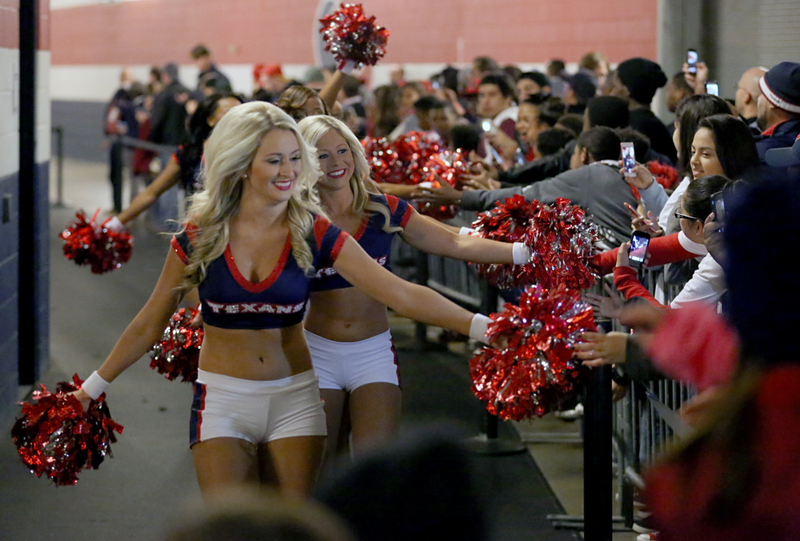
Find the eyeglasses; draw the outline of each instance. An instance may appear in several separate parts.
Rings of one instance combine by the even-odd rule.
[[[699,218],[695,217],[684,214],[679,211],[680,210],[675,210],[674,214],[675,218],[680,220],[681,219],[694,220],[703,222],[704,221]]]

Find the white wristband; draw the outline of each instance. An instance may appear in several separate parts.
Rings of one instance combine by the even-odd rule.
[[[461,227],[458,234],[461,235],[473,235],[471,234],[476,233],[478,232],[474,229],[467,227]]]
[[[469,337],[472,339],[477,340],[489,345],[489,341],[486,335],[488,330],[488,325],[492,322],[491,318],[482,314],[476,313],[473,317],[470,324]]]
[[[340,71],[346,75],[350,75],[354,70],[357,63],[351,60],[346,60],[341,62],[338,67],[339,71]]]
[[[99,375],[97,371],[95,371],[81,384],[81,389],[95,401],[105,390],[110,383],[106,381]]]
[[[119,232],[124,229],[124,225],[117,216],[114,216],[105,223],[104,226],[105,228],[114,232]]]
[[[529,247],[523,243],[516,242],[513,243],[512,252],[513,263],[516,265],[521,265],[530,263],[532,259],[532,255],[531,251]]]

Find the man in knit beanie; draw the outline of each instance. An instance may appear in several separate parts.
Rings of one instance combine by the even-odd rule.
[[[666,85],[668,79],[659,65],[653,61],[643,58],[633,58],[624,61],[618,65],[614,76],[615,80],[610,93],[628,101],[630,110],[630,126],[636,130],[642,132],[650,139],[653,150],[667,156],[673,163],[677,163],[677,152],[669,132],[664,125],[651,110],[651,102],[657,90]]]
[[[764,164],[766,152],[770,149],[791,146],[800,134],[800,63],[792,62],[781,62],[768,70],[759,82],[761,93],[757,101],[757,124],[763,130],[761,139],[757,140],[756,144],[760,158]]]

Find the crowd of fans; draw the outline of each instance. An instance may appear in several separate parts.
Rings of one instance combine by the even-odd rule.
[[[410,186],[397,195],[481,212],[515,193],[548,204],[563,196],[585,209],[599,225],[607,249],[595,262],[602,275],[611,273],[619,294],[593,298],[597,311],[635,330],[633,334],[590,335],[577,354],[590,365],[630,363],[632,377],[671,376],[696,384],[702,391],[686,409],[697,432],[659,468],[652,470],[649,497],[655,525],[665,539],[743,539],[761,535],[778,540],[800,536],[800,521],[789,511],[800,493],[797,391],[788,385],[800,376],[788,339],[797,322],[793,267],[787,259],[797,225],[800,118],[800,64],[786,61],[769,68],[753,67],[742,74],[731,100],[705,93],[710,67],[700,62],[693,74],[686,65],[670,77],[651,59],[631,58],[612,66],[602,54],[593,51],[581,58],[577,73],[567,73],[564,61],[550,60],[545,73],[500,65],[491,58],[477,57],[468,71],[449,67],[425,81],[407,81],[401,69],[393,71],[391,83],[371,89],[356,75],[314,67],[302,81],[287,80],[278,65],[255,66],[253,100],[273,101],[296,120],[315,114],[329,114],[343,121],[357,137],[397,138],[413,131],[426,132],[447,148],[464,150],[473,164],[464,188]],[[109,108],[107,132],[192,149],[191,160],[175,159],[184,176],[199,166],[203,136],[213,127],[207,101],[234,96],[229,80],[214,65],[210,51],[200,44],[190,53],[201,71],[194,91],[180,83],[175,64],[152,70],[147,84],[133,82],[127,71]],[[651,236],[649,265],[664,265],[662,283],[682,286],[678,296],[670,300],[644,289],[627,253],[632,228]],[[673,125],[666,126],[651,110],[658,90],[665,87],[666,106],[676,117]],[[631,176],[622,174],[619,143],[633,142],[637,163]],[[697,341],[682,341],[680,316],[696,322]],[[739,347],[710,349],[702,344],[738,334]],[[677,170],[676,182],[662,182],[653,171],[667,165]],[[186,120],[204,111],[201,133]],[[708,307],[711,314],[696,315],[697,308]],[[723,349],[733,358],[718,359]]]

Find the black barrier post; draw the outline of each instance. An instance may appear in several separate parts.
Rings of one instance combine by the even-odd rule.
[[[55,142],[56,168],[57,166],[56,186],[57,200],[52,206],[55,208],[68,208],[69,206],[64,202],[63,185],[64,159],[63,142],[64,136],[63,127],[59,126],[51,127],[51,132],[54,136]]]
[[[415,250],[415,259],[417,284],[427,287],[429,278],[429,271],[428,254],[420,250]],[[427,337],[427,327],[424,323],[416,322],[415,325],[415,337],[419,347],[424,347],[428,344]]]
[[[465,442],[468,449],[478,454],[495,456],[502,455],[522,453],[526,451],[526,447],[520,440],[499,439],[499,418],[487,411],[485,419],[485,432]],[[497,311],[499,294],[498,289],[482,282],[482,294],[481,313],[487,315]]]
[[[610,541],[612,537],[613,524],[613,512],[612,434],[611,366],[591,369],[585,389],[584,448],[584,541]]]
[[[123,171],[124,167],[123,158],[123,144],[120,138],[113,138],[110,150],[110,180],[112,185],[113,197],[113,205],[116,213],[122,212]]]

